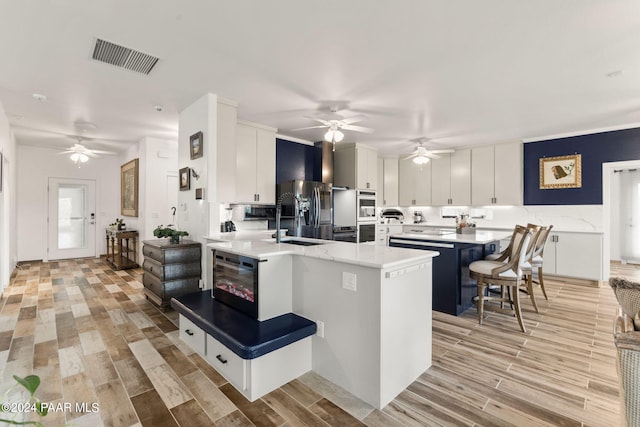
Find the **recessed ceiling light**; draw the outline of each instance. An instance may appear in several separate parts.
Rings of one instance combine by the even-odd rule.
[[[47,99],[46,95],[41,94],[37,93],[33,93],[32,96],[35,100],[39,101],[43,101],[47,100]]]
[[[154,108],[157,112],[162,112],[164,109],[164,107],[160,105],[155,105]]]

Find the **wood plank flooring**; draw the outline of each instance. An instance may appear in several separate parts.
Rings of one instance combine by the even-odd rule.
[[[433,365],[384,409],[378,411],[311,371],[251,404],[178,337],[176,312],[160,312],[141,293],[141,270],[114,271],[101,259],[79,259],[45,263],[39,262],[21,263],[0,303],[0,394],[14,384],[12,375],[38,374],[43,381],[37,395],[45,402],[73,404],[73,409],[53,412],[41,419],[47,427],[69,423],[76,426],[360,426],[611,426],[619,424],[619,400],[612,326],[617,304],[610,287],[592,288],[547,279],[548,302],[536,288],[539,313],[534,312],[528,298],[522,298],[527,334],[521,333],[515,319],[501,314],[489,314],[480,327],[474,307],[458,317],[433,312]],[[633,265],[612,264],[612,273],[640,280],[640,269]],[[86,410],[96,403],[99,411]],[[82,401],[86,407],[75,408]]]

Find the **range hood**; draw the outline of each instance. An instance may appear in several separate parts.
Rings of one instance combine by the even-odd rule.
[[[318,162],[317,160],[314,166],[317,168],[321,167],[321,174],[320,181],[323,183],[333,183],[333,166],[334,158],[333,145],[329,142],[323,141],[315,142],[314,146],[321,149],[321,157]]]

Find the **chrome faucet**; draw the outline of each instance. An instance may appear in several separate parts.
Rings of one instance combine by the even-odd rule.
[[[276,210],[276,243],[280,243],[281,241],[280,231],[281,227],[280,222],[281,222],[281,218],[282,202],[286,197],[290,197],[294,199],[298,203],[300,202],[300,198],[291,192],[286,192],[281,194],[277,201]]]

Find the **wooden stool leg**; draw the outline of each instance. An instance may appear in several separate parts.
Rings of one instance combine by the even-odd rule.
[[[537,314],[538,313],[539,313],[534,294],[533,289],[533,281],[532,272],[526,276],[527,284],[527,291],[530,297],[533,306]]]
[[[478,304],[477,306],[479,323],[481,326],[483,322],[484,300],[484,296],[485,292],[486,284],[481,282],[482,281],[478,281],[477,285],[478,287]]]
[[[519,280],[513,292],[513,303],[515,307],[515,313],[522,332],[526,333],[526,329],[523,321],[520,307],[519,288]]]
[[[540,266],[539,268],[538,266],[538,271],[539,283],[542,290],[544,296],[547,301],[548,299],[544,285],[543,275],[542,266]]]

